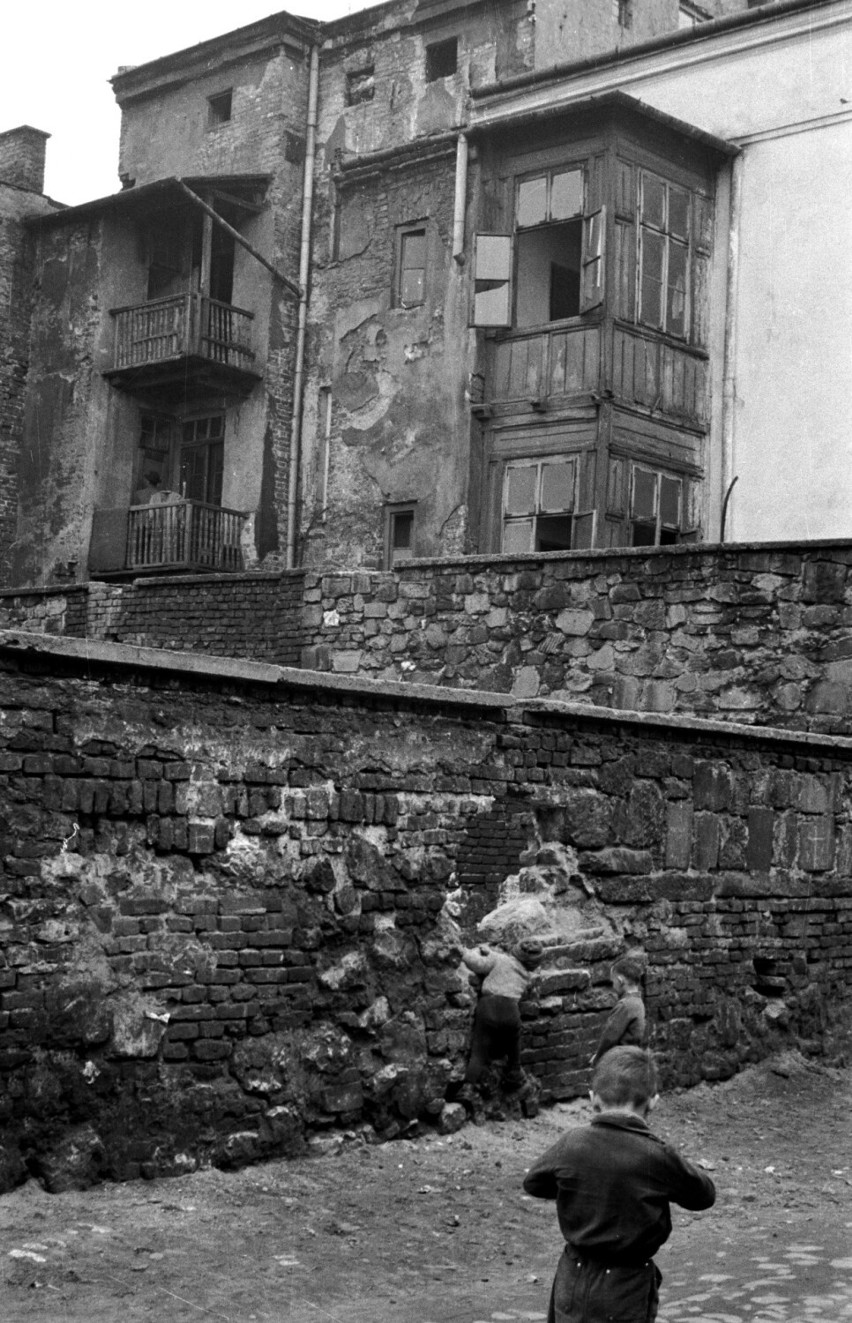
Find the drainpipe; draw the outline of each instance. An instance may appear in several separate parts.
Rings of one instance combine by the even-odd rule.
[[[722,486],[724,502],[720,520],[720,541],[724,541],[727,510],[733,486],[737,479],[734,475],[736,403],[736,329],[738,285],[739,233],[743,163],[743,155],[733,158],[731,169],[727,296],[722,393]]]
[[[454,207],[453,228],[453,258],[460,266],[464,261],[465,221],[468,163],[468,139],[464,133],[460,133],[457,142]]]
[[[296,522],[300,473],[305,354],[311,243],[312,210],[316,140],[318,96],[319,47],[315,45],[311,48],[306,133],[306,151],[304,164],[300,259],[298,283],[300,288],[298,315],[288,482],[286,562],[287,569],[295,566]]]

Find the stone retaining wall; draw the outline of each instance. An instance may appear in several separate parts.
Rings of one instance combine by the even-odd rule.
[[[0,830],[4,871],[0,907],[0,1118],[5,1129],[0,1174],[8,1185],[28,1170],[49,1173],[58,1143],[87,1144],[96,1171],[123,1178],[287,1153],[342,1129],[387,1139],[418,1126],[455,1124],[448,1098],[463,1068],[471,1014],[471,992],[458,967],[458,942],[475,940],[478,920],[501,902],[532,906],[547,952],[534,997],[525,1005],[525,1060],[548,1098],[570,1097],[587,1086],[586,1064],[610,1001],[608,963],[628,945],[648,953],[648,1013],[667,1084],[718,1078],[783,1045],[833,1052],[848,1015],[852,938],[850,741],[636,717],[399,685],[382,688],[256,664],[167,662],[155,652],[10,635],[0,644]]]
[[[690,713],[736,721],[822,731],[847,731],[852,710],[852,548],[846,543],[815,543],[804,545],[700,546],[541,556],[409,563],[394,573],[307,573],[305,591],[305,665],[329,671],[509,692],[519,697],[548,696],[635,711]]]

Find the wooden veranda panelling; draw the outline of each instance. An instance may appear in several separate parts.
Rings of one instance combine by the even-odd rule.
[[[702,357],[659,340],[618,327],[614,331],[613,350],[613,391],[617,398],[640,404],[657,412],[685,418],[696,423],[704,423],[706,419],[705,391],[706,363]]]
[[[496,402],[590,391],[598,388],[600,353],[600,328],[583,326],[513,337],[494,345],[488,397]]]

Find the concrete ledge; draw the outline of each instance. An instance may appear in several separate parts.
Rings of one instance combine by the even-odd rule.
[[[450,708],[486,711],[522,719],[541,718],[634,726],[639,729],[689,732],[715,740],[770,743],[811,751],[819,749],[852,755],[852,737],[729,722],[686,715],[642,712],[548,699],[515,699],[511,694],[482,690],[452,688],[426,684],[374,680],[219,656],[57,636],[17,630],[0,630],[0,655],[27,655],[125,669],[146,669],[158,672],[281,687],[296,690],[361,697],[367,701],[397,700],[404,703],[429,705],[445,710]]]

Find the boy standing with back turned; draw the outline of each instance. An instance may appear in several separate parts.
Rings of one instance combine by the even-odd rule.
[[[547,1323],[654,1323],[661,1275],[652,1258],[671,1234],[670,1202],[693,1211],[709,1208],[715,1202],[715,1188],[711,1179],[651,1132],[645,1120],[657,1099],[656,1072],[652,1056],[638,1047],[614,1047],[602,1058],[593,1075],[591,1097],[596,1114],[590,1124],[567,1132],[532,1166],[524,1181],[524,1191],[535,1197],[556,1200],[559,1226],[566,1243],[556,1270]]]

